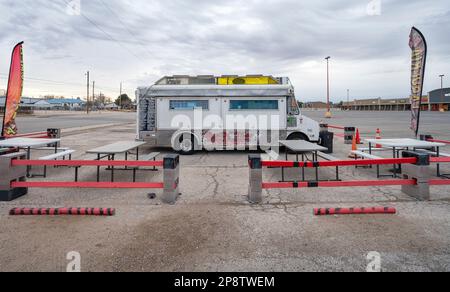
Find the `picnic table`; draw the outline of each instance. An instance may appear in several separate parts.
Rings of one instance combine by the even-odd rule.
[[[380,145],[386,148],[391,148],[393,152],[393,158],[400,158],[400,150],[406,150],[429,149],[435,148],[437,157],[439,157],[440,152],[440,148],[446,145],[442,143],[431,142],[413,139],[407,138],[401,139],[367,139],[366,142],[369,143],[369,154],[372,154],[373,145]],[[397,173],[401,173],[401,165],[394,165],[394,177],[397,177]],[[440,166],[438,163],[437,168],[437,176],[440,177]]]
[[[296,161],[299,162],[299,155],[301,155],[302,159],[301,161],[303,162],[308,160],[308,155],[312,153],[312,159],[308,161],[317,162],[318,160],[318,152],[329,150],[322,146],[302,140],[282,140],[278,143],[286,148],[286,162],[288,159],[289,152],[293,152],[296,156]],[[305,169],[306,168],[302,167],[302,180],[305,181]],[[318,167],[316,167],[316,181],[319,181]],[[282,168],[282,182],[285,182],[284,168]]]
[[[31,150],[35,148],[50,146],[55,148],[55,153],[59,152],[58,151],[58,146],[62,139],[52,139],[30,138],[10,138],[12,139],[0,140],[0,148],[12,148],[25,149],[27,154],[27,159],[30,160],[31,158]],[[32,177],[31,172],[31,166],[27,166],[27,177]]]
[[[136,156],[136,160],[139,160],[139,148],[147,143],[144,142],[132,141],[120,141],[115,143],[103,146],[93,149],[86,151],[86,153],[91,154],[97,154],[97,160],[102,160],[100,159],[108,158],[108,160],[115,160],[116,155],[123,154],[125,155],[125,160],[128,160],[128,155],[133,151],[137,151],[133,154]],[[115,168],[113,166],[107,169],[111,171],[111,181],[114,181],[114,172]],[[101,181],[100,180],[100,167],[97,167],[97,182]],[[125,170],[129,170],[126,167]]]

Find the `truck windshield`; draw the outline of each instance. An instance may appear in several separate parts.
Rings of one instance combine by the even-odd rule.
[[[288,114],[289,115],[300,115],[300,111],[298,103],[295,97],[296,96],[290,96],[289,98],[288,96],[287,102],[288,108],[287,106]]]

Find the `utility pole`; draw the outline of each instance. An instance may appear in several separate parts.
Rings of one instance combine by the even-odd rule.
[[[444,107],[445,101],[445,97],[443,87],[443,78],[446,76],[442,74],[443,75],[439,75],[439,76],[441,80],[441,97],[442,105],[440,110],[443,112],[445,111]]]
[[[92,84],[92,104],[95,105],[95,81],[93,81]]]
[[[331,57],[329,56],[324,59],[327,61],[327,112],[325,116],[327,118],[331,118],[332,116],[331,112],[330,99],[330,79],[329,68],[329,64]]]
[[[121,81],[120,85],[120,89],[119,102],[119,106],[121,110],[122,108],[122,85],[123,85]]]
[[[89,113],[89,103],[90,81],[90,73],[88,70],[86,75],[87,77],[87,98],[86,109],[88,115]]]
[[[99,97],[99,109],[98,107],[99,113],[101,113],[102,107],[103,104],[104,106],[103,95],[101,91],[100,90]]]

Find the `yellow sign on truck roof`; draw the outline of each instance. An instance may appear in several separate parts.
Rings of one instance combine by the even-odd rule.
[[[240,77],[232,76],[234,77],[229,76],[226,76],[222,77],[218,77],[217,80],[218,85],[262,85],[275,84],[279,84],[278,80],[271,76],[244,76]]]

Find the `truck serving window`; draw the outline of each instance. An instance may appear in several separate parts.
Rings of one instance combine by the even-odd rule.
[[[279,108],[278,100],[231,100],[230,103],[230,110],[278,110]]]
[[[193,110],[197,108],[200,108],[204,110],[208,110],[209,108],[209,101],[205,100],[173,100],[171,101],[170,102],[170,110]]]

